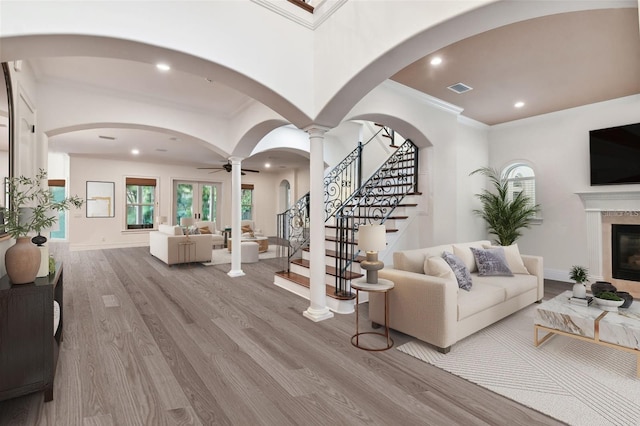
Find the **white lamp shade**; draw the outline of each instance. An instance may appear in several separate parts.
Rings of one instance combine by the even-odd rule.
[[[386,246],[386,229],[384,225],[360,225],[358,233],[358,245],[359,249],[366,252],[369,251],[374,251],[378,252],[384,250]]]
[[[195,221],[193,218],[189,217],[182,217],[180,220],[180,225],[184,227],[188,227],[194,225]]]

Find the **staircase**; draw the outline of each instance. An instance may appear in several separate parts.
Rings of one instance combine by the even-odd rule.
[[[360,185],[361,159],[363,147],[362,143],[325,177],[325,250],[327,307],[337,313],[353,313],[355,294],[351,292],[350,280],[364,276],[358,263],[364,259],[357,247],[357,231],[359,226],[366,223],[385,224],[389,242],[397,232],[401,222],[409,217],[406,210],[418,205],[412,198],[421,195],[417,190],[417,148],[409,139],[400,146],[392,146],[397,149],[366,182]],[[278,216],[278,235],[284,242],[288,250],[287,262],[281,271],[276,273],[274,283],[309,300],[309,215],[309,194],[305,194],[292,208]],[[382,127],[372,138],[380,133],[389,134],[389,128]]]

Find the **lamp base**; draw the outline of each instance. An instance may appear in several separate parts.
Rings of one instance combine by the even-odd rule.
[[[368,272],[366,274],[366,279],[367,283],[372,284],[378,284],[378,271],[384,267],[384,263],[378,260],[378,252],[374,251],[366,251],[366,260],[360,262],[360,267]]]

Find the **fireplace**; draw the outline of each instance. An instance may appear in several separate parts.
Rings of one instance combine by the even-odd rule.
[[[640,225],[616,224],[612,224],[611,230],[612,278],[634,281],[640,281]]]

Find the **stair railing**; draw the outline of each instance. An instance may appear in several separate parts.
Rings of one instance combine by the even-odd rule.
[[[360,255],[360,251],[357,247],[357,234],[360,224],[383,224],[402,200],[410,193],[418,191],[417,173],[418,167],[418,148],[412,141],[406,140],[398,149],[368,180],[347,199],[335,213],[336,225],[336,250],[335,265],[336,271],[335,294],[342,297],[347,297],[352,294],[348,280],[344,278],[347,272],[351,270],[355,259]]]
[[[363,148],[384,130],[380,129],[364,144],[359,142],[357,147],[352,151],[324,177],[324,202],[325,222],[332,218],[345,199],[361,186],[362,176],[362,169],[361,165]],[[306,193],[292,207],[277,215],[277,234],[280,246],[286,246],[286,265],[283,265],[283,270],[289,271],[290,261],[295,257],[299,256],[302,249],[308,246],[310,234],[309,229],[309,223],[310,193]]]

